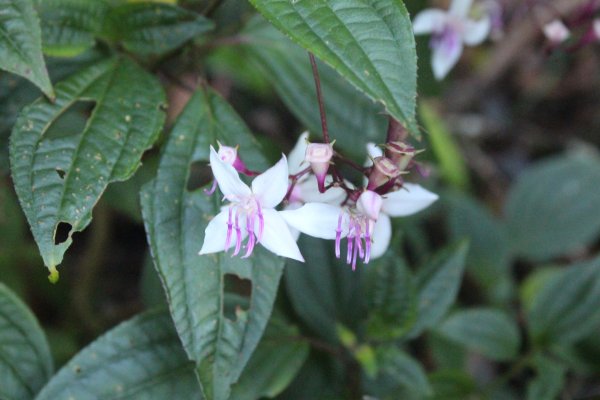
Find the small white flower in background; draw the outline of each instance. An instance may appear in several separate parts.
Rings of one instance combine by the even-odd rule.
[[[463,50],[463,45],[473,46],[482,43],[490,33],[491,23],[490,17],[486,15],[477,20],[469,19],[469,13],[473,0],[453,0],[448,11],[437,9],[427,9],[417,14],[413,22],[413,30],[415,34],[432,34],[430,45],[433,51],[432,58],[432,66],[435,78],[439,80],[443,79],[457,62]]]
[[[544,34],[549,41],[554,44],[557,45],[561,43],[567,39],[570,35],[569,29],[565,26],[563,22],[557,19],[555,19],[543,27]]]
[[[600,18],[597,18],[593,20],[593,30],[596,40],[600,40]]]
[[[211,145],[210,156],[210,163],[213,174],[224,197],[230,203],[223,207],[221,212],[212,219],[206,228],[204,242],[199,254],[206,254],[225,251],[234,246],[234,256],[240,253],[243,241],[248,238],[245,247],[246,251],[244,257],[250,256],[257,242],[275,254],[300,261],[304,260],[292,235],[285,221],[275,208],[285,197],[288,187],[288,168],[285,156],[275,165],[254,179],[250,188],[241,180],[235,168],[222,159]]]

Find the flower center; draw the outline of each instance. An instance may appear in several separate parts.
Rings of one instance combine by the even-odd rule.
[[[348,215],[347,255],[346,259],[346,263],[351,264],[354,271],[356,267],[356,262],[358,258],[362,259],[365,264],[369,263],[371,252],[371,244],[375,221],[366,215],[348,210],[347,213],[341,212],[338,221],[338,226],[336,230],[336,242],[335,246],[336,258],[340,259],[340,252],[342,227],[344,215]]]
[[[231,243],[233,232],[235,229],[236,237],[236,241],[233,256],[239,255],[242,245],[242,226],[245,222],[246,229],[248,236],[248,240],[246,244],[246,254],[241,258],[246,258],[251,255],[257,241],[262,239],[264,228],[264,218],[260,204],[253,194],[238,200],[231,200],[228,211],[227,232],[226,236],[225,249],[227,250]],[[255,225],[258,220],[258,236],[255,235]]]

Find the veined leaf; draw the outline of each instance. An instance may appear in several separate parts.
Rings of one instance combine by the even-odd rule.
[[[308,342],[301,337],[298,329],[276,315],[274,315],[269,322],[264,335],[248,363],[238,382],[234,386],[231,395],[231,399],[240,400],[252,400],[264,397],[273,398],[285,389],[297,374],[307,358],[309,351]]]
[[[416,84],[417,73],[415,43],[410,18],[402,2],[398,0],[249,0],[266,19],[296,42],[332,67],[351,83],[374,100],[382,103],[391,116],[404,123],[414,136],[420,135],[415,121]]]
[[[7,287],[0,283],[0,399],[33,399],[35,395],[50,377],[53,371],[53,362],[46,338],[37,321],[26,305],[21,302]]]
[[[42,53],[41,34],[39,21],[33,5],[33,0],[0,0],[0,68],[25,77],[36,85],[50,98],[54,97],[53,89],[47,72]]]
[[[109,183],[128,179],[138,167],[143,152],[152,145],[161,129],[164,119],[164,114],[161,109],[165,103],[164,94],[157,80],[129,60],[114,59],[98,63],[56,85],[56,101],[52,103],[42,98],[22,110],[11,135],[10,152],[11,169],[16,191],[45,264],[51,270],[51,279],[58,279],[56,266],[60,264],[65,252],[72,242],[73,233],[83,230],[91,221],[92,209]],[[50,126],[70,107],[78,101],[95,101],[95,107],[81,135],[54,138],[44,137]],[[56,243],[56,232],[60,223],[68,224],[69,232],[67,239],[61,243]]]
[[[565,383],[565,377],[567,370],[565,366],[553,359],[539,355],[534,360],[536,375],[535,379],[531,380],[527,387],[527,400],[552,400],[560,398],[560,393]]]
[[[145,398],[166,399],[202,399],[201,390],[194,372],[194,364],[187,359],[168,313],[164,311],[150,311],[135,317],[117,326],[82,350],[57,373],[40,392],[36,400],[61,400],[76,399],[80,400],[115,399],[141,399]]]
[[[204,240],[204,232],[209,220],[220,211],[219,195],[207,196],[200,190],[190,192],[186,188],[191,163],[208,159],[209,144],[215,144],[218,139],[222,144],[240,145],[240,154],[251,169],[263,169],[267,164],[255,139],[237,115],[221,97],[208,89],[195,93],[179,118],[164,149],[156,178],[145,186],[142,192],[142,207],[145,225],[155,264],[164,286],[175,325],[189,358],[196,362],[198,375],[207,399],[228,399],[231,384],[236,382],[257,345],[269,318],[283,269],[283,260],[259,247],[248,259],[234,258],[224,253],[199,256],[198,252]],[[251,293],[248,311],[237,309],[235,322],[226,316],[224,303],[225,293],[225,277],[228,273],[251,282]]]
[[[416,275],[418,290],[417,320],[409,333],[410,337],[416,337],[424,330],[433,326],[443,317],[455,300],[459,290],[465,265],[466,254],[468,246],[464,243],[450,247],[436,254],[431,261],[422,268],[418,270]]]
[[[250,59],[256,63],[265,73],[281,98],[298,119],[314,134],[321,132],[321,122],[310,61],[305,50],[292,42],[260,17],[251,20],[241,34],[249,41],[244,47]],[[321,61],[317,61],[329,131],[332,138],[337,140],[336,145],[362,162],[366,157],[366,142],[383,143],[386,131],[386,118],[381,114],[382,108],[368,99],[365,95],[358,91],[336,72]]]

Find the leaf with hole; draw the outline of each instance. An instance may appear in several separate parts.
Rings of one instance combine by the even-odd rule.
[[[50,98],[54,98],[54,93],[43,58],[42,49],[40,23],[34,7],[33,0],[0,0],[0,49],[0,68],[25,77],[41,89]]]
[[[53,372],[53,362],[46,338],[37,321],[26,305],[15,296],[7,287],[0,283],[0,344],[0,399],[33,399],[35,395],[51,376]]]
[[[161,130],[164,119],[162,108],[165,102],[164,94],[157,80],[131,61],[115,58],[94,65],[72,76],[56,86],[56,101],[52,103],[42,98],[23,109],[12,132],[10,147],[10,159],[13,179],[16,191],[45,264],[51,270],[51,279],[58,279],[56,266],[60,264],[67,248],[72,244],[72,233],[82,231],[91,221],[92,209],[109,183],[128,179],[140,164],[140,159],[144,151],[152,145]],[[63,113],[81,101],[94,102],[95,106],[81,134],[63,137],[46,137],[49,129]],[[57,243],[57,230],[63,229],[67,235],[63,242]]]
[[[80,400],[105,399],[141,399],[145,398],[166,399],[202,399],[201,392],[194,371],[194,364],[187,359],[168,313],[164,311],[154,310],[139,315],[115,327],[82,350],[61,369],[47,384],[36,398],[38,400],[59,400],[76,399]]]
[[[276,27],[330,66],[351,83],[374,100],[383,104],[389,114],[406,125],[413,135],[420,136],[415,119],[417,73],[415,43],[410,18],[402,1],[392,0],[250,0],[260,13]]]
[[[178,119],[163,152],[156,178],[143,188],[141,196],[144,222],[155,265],[163,283],[176,328],[189,358],[196,362],[196,370],[207,399],[228,399],[232,384],[236,382],[257,345],[270,316],[284,264],[282,260],[259,246],[250,258],[244,259],[221,253],[198,256],[207,224],[220,210],[219,194],[208,196],[201,190],[187,191],[187,184],[191,164],[200,161],[206,166],[209,146],[219,140],[222,144],[240,145],[240,153],[250,169],[261,170],[267,166],[261,149],[248,129],[229,105],[211,89],[195,93]],[[249,283],[249,309],[245,309],[242,301],[229,313],[225,303],[225,287],[228,276]]]

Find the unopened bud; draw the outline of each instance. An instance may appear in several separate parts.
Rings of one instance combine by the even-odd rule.
[[[370,190],[367,190],[362,193],[358,199],[356,204],[357,210],[361,213],[365,215],[370,219],[375,221],[378,219],[381,209],[383,200],[381,196],[375,192]]]
[[[374,167],[384,175],[389,178],[395,178],[401,174],[401,170],[388,158],[384,157],[377,157],[373,160],[374,164]]]
[[[396,165],[401,172],[406,169],[415,155],[419,153],[419,152],[411,146],[403,142],[397,142],[391,142],[386,144],[386,148],[388,152],[392,153],[395,157]]]
[[[242,173],[247,174],[248,170],[245,165],[238,155],[237,146],[235,147],[226,146],[219,143],[218,157],[224,162],[233,166],[238,172]]]
[[[544,34],[549,41],[553,44],[557,45],[561,43],[567,39],[570,35],[569,29],[565,26],[563,22],[557,19],[555,19],[543,27]]]
[[[330,160],[333,156],[333,149],[331,144],[314,143],[310,143],[307,147],[305,155],[305,161],[311,164],[311,168],[317,179],[319,190],[321,193],[325,192],[325,180],[329,167]]]

